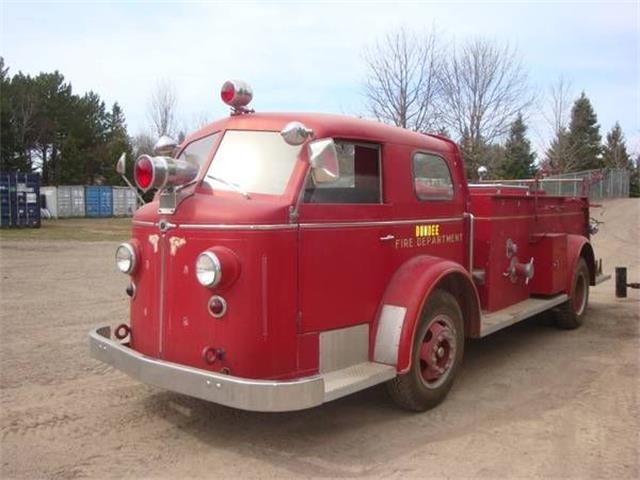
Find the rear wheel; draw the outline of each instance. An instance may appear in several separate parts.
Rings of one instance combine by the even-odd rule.
[[[567,329],[575,329],[582,325],[587,310],[589,294],[589,270],[585,259],[581,257],[578,260],[574,274],[572,283],[572,287],[569,300],[556,309],[556,323],[560,328]]]
[[[430,297],[424,308],[417,327],[413,343],[411,367],[409,371],[387,382],[387,388],[394,401],[403,408],[414,411],[424,411],[437,405],[443,400],[451,388],[457,370],[463,358],[464,342],[463,318],[460,308],[455,298],[447,292],[437,289]]]

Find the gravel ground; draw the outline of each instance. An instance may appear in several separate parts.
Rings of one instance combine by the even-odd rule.
[[[632,289],[627,300],[615,300],[613,281],[592,289],[589,318],[581,329],[562,332],[533,319],[483,339],[469,342],[462,370],[446,402],[423,415],[399,411],[386,396],[383,388],[376,387],[307,411],[282,414],[263,414],[238,411],[142,385],[88,357],[87,332],[93,326],[119,323],[127,316],[126,277],[113,271],[114,242],[30,241],[3,238],[0,242],[0,396],[1,473],[2,478],[146,477],[158,478],[333,477],[513,477],[640,478],[639,338],[640,292]],[[604,258],[605,270],[612,272],[615,265],[629,265],[629,281],[640,281],[640,200],[625,199],[607,202],[593,214],[606,221],[595,240],[596,254]]]

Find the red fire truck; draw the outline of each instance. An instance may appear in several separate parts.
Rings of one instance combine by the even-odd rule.
[[[112,331],[108,325],[90,332],[91,355],[145,383],[228,406],[254,411],[289,411],[312,407],[384,382],[392,398],[405,409],[422,411],[437,405],[447,394],[462,361],[465,338],[480,338],[549,309],[560,328],[574,329],[584,322],[590,287],[605,279],[590,243],[589,199],[548,196],[536,188],[490,184],[468,185],[459,147],[446,137],[421,134],[374,122],[341,116],[294,113],[263,114],[250,111],[251,90],[244,82],[232,81],[224,84],[220,97],[232,107],[232,114],[199,130],[178,146],[164,137],[158,144],[156,156],[143,155],[135,161],[135,181],[142,190],[157,189],[154,200],[135,212],[131,239],[117,248],[116,267],[129,276],[130,320]]]

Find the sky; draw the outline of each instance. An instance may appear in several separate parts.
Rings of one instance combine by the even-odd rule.
[[[123,107],[130,135],[149,129],[148,106],[151,92],[160,80],[174,84],[177,93],[180,124],[191,128],[204,118],[212,120],[229,114],[219,98],[219,88],[226,79],[244,79],[254,90],[253,108],[259,111],[310,111],[362,115],[366,112],[363,88],[365,73],[363,50],[400,26],[417,32],[435,30],[445,47],[481,37],[517,48],[538,101],[528,114],[529,137],[540,155],[552,137],[552,129],[542,114],[548,107],[548,90],[561,76],[570,82],[573,98],[585,91],[595,108],[603,137],[619,120],[630,150],[640,154],[640,1],[576,2],[543,1],[449,2],[303,2],[299,1],[227,2],[39,2],[0,0],[0,53],[13,74],[19,71],[30,74],[59,70],[72,85],[75,93],[96,91],[109,105],[116,101]]]

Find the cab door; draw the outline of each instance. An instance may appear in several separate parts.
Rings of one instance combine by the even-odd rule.
[[[382,146],[372,143],[336,140],[340,169],[340,178],[335,182],[317,185],[310,176],[305,186],[303,202],[300,207],[299,254],[299,292],[300,318],[299,329],[303,332],[315,332],[350,326],[368,322],[373,318],[386,284],[389,258],[384,219],[388,217],[388,206],[383,204],[381,161]]]

